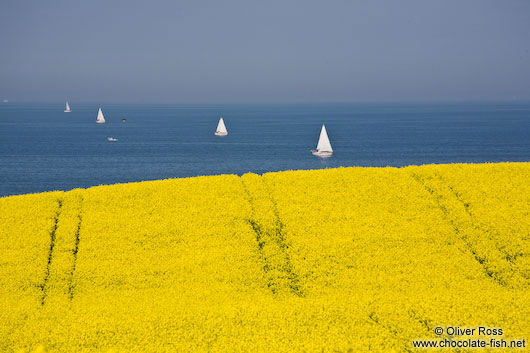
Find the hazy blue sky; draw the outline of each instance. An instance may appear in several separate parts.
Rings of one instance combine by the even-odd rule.
[[[130,1],[94,0],[86,1],[0,0],[0,97],[16,101],[31,101],[168,102],[290,102],[433,100],[483,100],[530,99],[530,0],[413,0],[336,0],[200,1]]]

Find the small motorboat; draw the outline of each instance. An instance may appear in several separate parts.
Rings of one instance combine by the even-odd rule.
[[[119,140],[117,138],[109,137],[106,139],[111,142],[114,142]]]
[[[120,122],[125,122],[128,120],[124,118],[120,120],[122,121]]]

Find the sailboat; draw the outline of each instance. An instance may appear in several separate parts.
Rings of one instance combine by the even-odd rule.
[[[100,123],[101,124],[106,122],[103,114],[101,108],[99,108],[98,114],[97,116],[96,123]]]
[[[71,112],[71,110],[68,102],[66,102],[66,106],[64,111],[65,113],[70,112]]]
[[[228,135],[228,133],[222,117],[220,117],[220,119],[218,123],[216,131],[214,134],[217,136],[224,136]]]
[[[312,154],[316,156],[324,158],[332,156],[333,152],[327,133],[326,129],[324,124],[323,123],[316,150],[311,150]]]

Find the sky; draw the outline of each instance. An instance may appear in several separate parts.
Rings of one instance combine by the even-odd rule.
[[[54,102],[68,100],[73,102],[160,103],[214,103],[424,101],[499,100],[530,100],[530,0],[300,0],[235,0],[213,1],[200,0],[146,1],[124,0],[57,1],[53,0],[0,0],[0,98],[12,101]]]

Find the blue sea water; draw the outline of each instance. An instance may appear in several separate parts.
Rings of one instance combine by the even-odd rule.
[[[105,104],[101,106],[107,120],[107,124],[95,124],[98,104],[78,104],[70,101],[73,112],[64,114],[64,102],[53,104],[0,104],[0,196],[55,190],[66,190],[97,185],[200,175],[258,173],[283,170],[314,169],[344,166],[400,166],[436,163],[530,161],[530,103],[465,103],[331,104],[135,105]],[[334,151],[332,158],[322,159],[312,156],[309,150],[315,147],[322,123],[326,125]],[[213,136],[220,114],[225,120],[230,135],[224,137]],[[107,137],[119,138],[117,142],[107,142]]]

